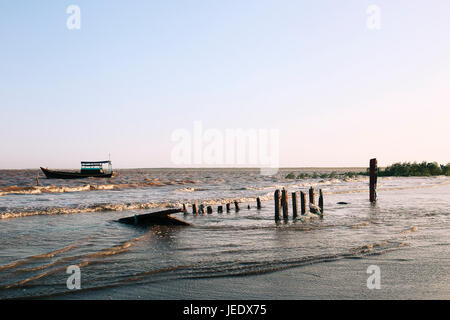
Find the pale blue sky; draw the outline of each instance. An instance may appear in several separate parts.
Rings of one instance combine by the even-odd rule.
[[[274,128],[280,130],[280,166],[366,166],[371,157],[377,157],[381,166],[396,161],[428,161],[450,162],[450,151],[446,143],[450,135],[448,121],[450,117],[450,1],[389,0],[328,0],[303,1],[247,0],[126,1],[98,0],[44,1],[0,0],[0,168],[78,167],[81,160],[101,160],[111,155],[115,167],[171,167],[171,132],[181,128],[191,130],[196,119],[202,121],[205,128]],[[70,30],[66,28],[67,8],[71,3],[81,8],[81,30]],[[381,10],[381,30],[371,30],[366,27],[368,5],[377,5]]]

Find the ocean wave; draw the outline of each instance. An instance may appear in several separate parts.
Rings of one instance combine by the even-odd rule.
[[[53,185],[47,186],[17,186],[17,185],[0,188],[0,196],[12,194],[27,195],[33,194],[54,193],[77,192],[95,191],[102,190],[113,190],[146,187],[152,187],[174,185],[183,185],[196,183],[191,180],[175,180],[163,181],[156,178],[154,179],[144,179],[144,182],[130,183],[104,184],[87,184],[79,186],[57,186]]]
[[[87,205],[79,205],[75,207],[50,207],[25,209],[23,208],[7,208],[3,207],[0,211],[0,219],[13,218],[42,215],[70,214],[109,211],[121,211],[160,208],[178,208],[185,204],[188,208],[192,203],[207,205],[223,205],[236,201],[240,203],[253,203],[259,197],[261,201],[268,201],[274,199],[273,190],[286,187],[288,191],[297,191],[301,189],[305,190],[311,186],[318,188],[322,184],[318,183],[282,185],[276,185],[259,188],[247,187],[243,190],[259,190],[260,194],[250,195],[246,195],[239,197],[234,196],[215,198],[193,199],[184,199],[169,201],[160,201],[125,203],[103,203]],[[40,192],[69,192],[88,190],[108,190],[131,187],[160,185],[167,182],[163,182],[156,179],[148,179],[151,180],[144,183],[134,184],[94,185],[89,185],[78,187],[8,187],[6,192]],[[350,194],[368,192],[367,185],[356,185],[345,189],[322,188],[324,195],[339,194]],[[399,187],[391,186],[381,187],[377,189],[380,191],[388,191],[430,188],[450,183],[450,179],[442,179],[437,183],[426,185],[405,186]],[[200,188],[186,187],[176,191],[188,193],[209,190],[204,188]],[[172,181],[168,184],[182,184],[193,181],[187,180]],[[267,190],[267,193],[261,194],[262,190]],[[288,192],[288,197],[292,198],[291,192]]]
[[[29,264],[38,259],[50,259],[57,255],[70,251],[79,246],[79,244],[72,245],[46,253],[34,256],[32,256],[10,263],[6,265],[0,266],[0,270],[9,270],[9,273],[2,277],[3,280],[17,273],[27,274],[38,271],[44,271],[34,276],[29,276],[22,280],[7,284],[0,285],[0,289],[10,289],[16,287],[20,287],[28,283],[39,279],[44,278],[56,273],[65,271],[67,263],[77,265],[81,268],[91,264],[102,263],[102,260],[95,260],[97,259],[119,254],[123,253],[129,250],[133,244],[148,237],[149,233],[144,235],[124,241],[114,246],[102,249],[96,252],[86,254],[71,256],[61,257],[49,263],[33,267],[20,269],[19,267]]]
[[[202,191],[206,191],[210,189],[205,188],[201,188],[185,187],[187,188],[183,188],[177,189],[177,191],[182,192],[191,192]]]
[[[412,226],[412,227],[407,229],[400,233],[403,235],[410,234],[408,233],[418,232],[418,230],[419,230],[417,226]]]
[[[219,205],[228,203],[232,203],[235,201],[242,203],[252,202],[256,201],[256,197],[234,197],[232,198],[222,198],[199,200],[176,201],[170,202],[163,202],[159,201],[149,202],[123,203],[101,203],[89,205],[82,205],[75,207],[50,207],[32,210],[14,209],[0,213],[0,219],[4,219],[26,217],[40,215],[75,214],[80,213],[107,212],[108,211],[124,211],[160,208],[180,208],[184,204],[188,205],[195,203],[206,205]],[[273,194],[267,194],[259,197],[261,201],[273,199]]]
[[[77,247],[76,243],[75,245],[70,245],[50,252],[29,257],[22,260],[17,261],[10,263],[9,264],[0,266],[0,271],[16,268],[21,265],[26,264],[34,260],[49,258],[53,258],[54,256],[71,250]]]
[[[95,204],[87,206],[79,206],[74,208],[60,207],[53,207],[45,208],[37,210],[17,210],[9,211],[1,213],[0,219],[16,218],[40,215],[72,214],[81,213],[86,213],[108,211],[122,211],[129,210],[146,209],[150,209],[158,207],[166,207],[171,205],[168,203],[164,203],[151,202],[147,203],[127,203],[119,204],[115,203],[105,204]]]

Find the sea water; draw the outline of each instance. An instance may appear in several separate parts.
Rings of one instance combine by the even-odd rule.
[[[61,298],[138,298],[151,299],[181,297],[176,284],[203,283],[209,279],[250,279],[254,275],[275,274],[312,265],[319,267],[331,261],[348,260],[416,248],[425,254],[431,250],[449,252],[450,240],[450,177],[395,177],[378,179],[378,201],[372,205],[368,199],[368,176],[350,178],[338,175],[332,178],[285,179],[288,173],[336,172],[340,173],[351,169],[294,169],[281,169],[275,176],[262,176],[257,169],[141,169],[119,170],[117,175],[110,179],[50,180],[41,177],[36,185],[37,170],[0,170],[0,298],[56,297]],[[290,200],[289,221],[274,222],[274,190],[284,187],[290,192],[307,191],[310,186],[324,191],[324,218],[293,221]],[[180,207],[184,202],[188,208],[187,214],[180,213],[173,215],[192,224],[188,227],[170,227],[164,226],[138,227],[117,223],[117,219],[164,209]],[[81,274],[81,285],[79,289],[68,288],[69,266],[78,266]],[[214,214],[193,215],[190,207],[192,203],[212,205]],[[240,202],[240,210],[218,213],[216,207],[235,200]],[[198,298],[211,298],[209,290],[197,293]],[[261,197],[263,209],[256,209],[256,197]],[[267,297],[277,298],[277,290],[273,289]],[[167,287],[160,286],[168,283],[174,284]]]

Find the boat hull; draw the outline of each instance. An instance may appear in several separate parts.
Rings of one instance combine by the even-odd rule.
[[[111,178],[113,174],[113,172],[105,174],[106,173],[88,173],[72,172],[58,171],[46,169],[42,167],[40,169],[42,170],[45,175],[47,179],[80,179],[92,177],[99,178]]]

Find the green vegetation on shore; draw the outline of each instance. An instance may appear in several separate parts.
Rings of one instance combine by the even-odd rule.
[[[414,162],[414,163],[407,162],[399,163],[395,163],[389,166],[384,169],[379,169],[378,175],[381,176],[427,176],[450,175],[450,162],[446,165],[440,165],[436,162],[425,162],[418,163]]]
[[[359,175],[366,175],[366,173],[364,172],[343,172],[339,173],[334,171],[330,173],[321,173],[317,172],[309,173],[301,173],[297,175],[293,172],[291,172],[284,177],[287,179],[306,179],[311,178],[315,179],[319,178],[323,179],[330,178],[328,179],[341,178],[353,178]]]
[[[413,163],[409,162],[395,163],[383,169],[381,168],[378,169],[378,176],[401,176],[405,177],[410,176],[436,176],[443,175],[450,176],[450,162],[446,165],[440,165],[436,162],[427,162],[426,161],[419,163],[415,162]],[[310,173],[301,173],[297,175],[293,172],[291,172],[284,177],[287,179],[297,179],[320,178],[324,179],[329,178],[329,179],[338,178],[353,178],[359,175],[368,175],[368,168],[366,172],[348,172],[338,173],[334,171],[330,173],[320,173],[316,172]]]

